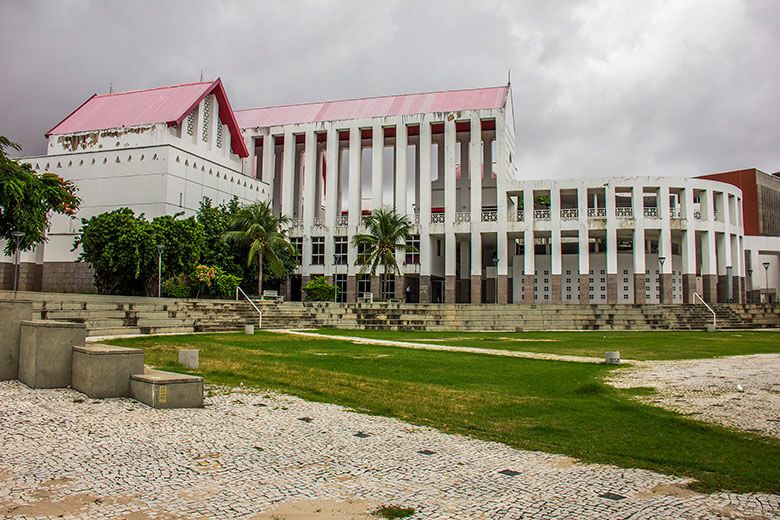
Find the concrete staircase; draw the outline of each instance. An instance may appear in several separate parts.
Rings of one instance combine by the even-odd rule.
[[[334,327],[354,329],[435,330],[656,330],[700,330],[712,323],[712,314],[702,305],[641,305],[621,304],[573,305],[553,304],[537,305],[358,303],[342,304],[327,302],[254,302],[263,314],[262,329]],[[239,329],[248,324],[258,325],[258,313],[247,301],[182,299],[20,292],[16,298],[33,302],[33,319],[72,321],[85,324],[88,336],[226,331]],[[780,304],[719,304],[714,306],[717,315],[718,327],[731,329],[780,327]],[[0,301],[13,301],[13,292],[0,290]]]

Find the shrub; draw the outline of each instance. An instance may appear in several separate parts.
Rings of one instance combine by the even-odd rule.
[[[333,301],[337,293],[337,288],[327,282],[324,276],[316,276],[302,288],[306,294],[305,299],[307,301]]]
[[[186,275],[179,275],[162,283],[162,292],[164,296],[178,298],[186,298],[190,296],[191,291],[189,286],[187,283],[188,281]]]
[[[195,297],[230,298],[235,294],[236,288],[241,282],[241,277],[225,272],[222,268],[202,265],[198,265],[193,273],[190,277],[190,284],[195,292]]]

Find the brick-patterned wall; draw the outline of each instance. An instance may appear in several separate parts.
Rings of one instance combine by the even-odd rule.
[[[95,292],[93,272],[87,263],[75,262],[55,262],[42,264],[27,263],[23,262],[19,265],[18,282],[18,290],[29,291],[70,292]],[[0,289],[13,290],[14,263],[0,263]]]
[[[43,264],[42,275],[41,290],[51,292],[88,292],[92,293],[97,292],[94,283],[94,274],[89,264],[82,262],[48,262]]]

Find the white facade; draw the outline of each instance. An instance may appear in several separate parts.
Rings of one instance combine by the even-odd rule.
[[[236,196],[242,203],[269,199],[277,214],[291,217],[290,237],[301,247],[300,277],[286,287],[291,298],[310,277],[324,274],[341,288],[346,301],[370,292],[377,298],[407,298],[413,301],[528,303],[692,303],[696,291],[708,301],[741,301],[745,290],[746,248],[760,261],[762,243],[753,246],[744,238],[741,190],[727,183],[693,178],[636,177],[519,181],[514,174],[514,117],[509,88],[499,107],[458,110],[296,121],[240,128],[249,156],[242,159],[231,150],[231,134],[219,118],[220,104],[214,95],[205,96],[179,125],[161,124],[50,136],[47,156],[27,158],[36,171],[52,171],[77,183],[83,202],[78,218],[86,218],[124,205],[150,217],[181,212],[191,216],[206,196],[218,204]],[[361,231],[361,215],[381,207],[393,208],[410,219],[419,253],[398,256],[403,278],[394,279],[387,294],[381,294],[378,280],[360,274],[351,237]],[[49,243],[23,258],[38,263],[73,261],[78,253],[69,251],[80,222],[58,217],[51,230]]]

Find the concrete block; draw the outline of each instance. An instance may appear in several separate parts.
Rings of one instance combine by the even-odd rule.
[[[61,388],[71,385],[72,377],[72,347],[85,345],[86,328],[83,323],[62,322],[43,320],[39,321],[21,321],[19,361],[19,380],[31,388]]]
[[[154,408],[194,408],[203,406],[203,381],[201,377],[147,369],[143,374],[136,374],[131,377],[130,389],[131,397]]]
[[[254,335],[254,325],[252,324],[247,324],[249,325],[244,325],[244,330],[246,335]]]
[[[605,363],[608,364],[617,365],[621,363],[620,358],[619,351],[607,351],[605,354]]]
[[[18,378],[19,359],[20,337],[21,322],[31,320],[33,312],[31,302],[18,301],[20,302],[4,302],[0,303],[0,380],[12,380]]]
[[[130,377],[135,374],[144,374],[144,355],[142,349],[128,348],[94,343],[84,346],[74,346],[72,354],[72,387],[92,398],[121,397],[130,396]]]
[[[185,367],[195,369],[199,368],[199,349],[183,349],[178,351],[178,360],[181,365]]]

